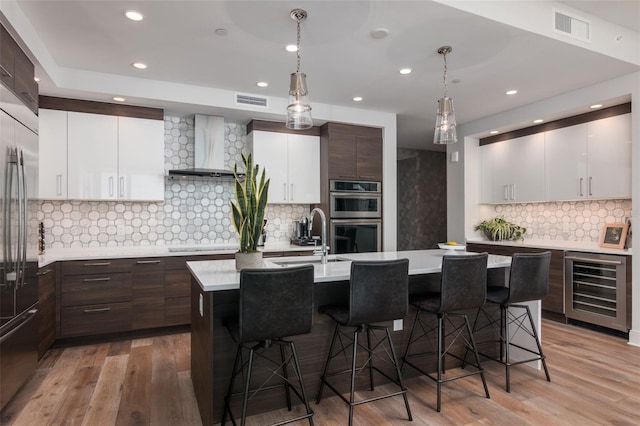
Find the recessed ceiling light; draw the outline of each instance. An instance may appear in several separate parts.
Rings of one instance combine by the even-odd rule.
[[[403,68],[399,70],[399,73],[405,75],[409,74],[413,71],[412,70],[411,68]]]
[[[386,38],[389,34],[389,30],[385,28],[379,28],[372,30],[370,33],[371,37],[375,39],[381,39]]]
[[[125,12],[125,16],[129,19],[133,21],[142,21],[144,18],[142,14],[136,11],[132,10]]]
[[[534,122],[532,123],[538,124],[544,122],[544,120],[542,119],[536,119],[532,121]]]
[[[506,95],[514,95],[518,93],[518,91],[516,90],[508,90],[506,93]]]
[[[147,65],[143,63],[137,62],[132,64],[133,66],[134,67],[138,69],[146,69],[147,67]]]
[[[492,130],[491,132],[490,130],[490,134],[497,134],[500,132],[496,130]]]
[[[40,82],[40,78],[38,77],[34,77],[34,81],[36,82]]]
[[[116,97],[111,98],[115,101],[120,102],[124,102],[126,99],[125,98],[116,96]]]
[[[292,44],[285,46],[285,50],[289,52],[296,52],[297,50],[297,45],[293,44]]]
[[[604,105],[600,104],[593,104],[595,105],[591,105],[590,108],[593,109],[600,108]]]
[[[353,96],[353,101],[356,102],[360,102],[364,99],[362,97],[358,96],[354,97]]]
[[[268,87],[269,84],[267,82],[261,81],[259,82],[258,82],[255,84],[259,87]]]
[[[219,36],[224,36],[228,35],[228,30],[224,28],[219,28],[215,29],[214,33]]]

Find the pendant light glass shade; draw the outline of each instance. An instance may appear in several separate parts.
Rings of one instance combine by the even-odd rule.
[[[290,17],[297,22],[297,48],[296,53],[297,57],[296,72],[291,74],[289,94],[289,100],[287,108],[286,128],[296,130],[302,130],[312,128],[313,124],[311,116],[311,107],[309,99],[306,81],[306,74],[300,72],[300,23],[307,18],[307,12],[302,9],[295,9],[290,12]]]
[[[287,114],[286,127],[290,129],[299,130],[310,129],[313,125],[311,114],[311,109],[306,82],[306,74],[297,72],[291,74],[289,97],[289,102],[287,108]]]
[[[451,46],[443,46],[438,49],[438,53],[444,56],[444,70],[443,77],[444,93],[443,97],[438,100],[438,104],[435,128],[433,142],[435,144],[447,144],[457,142],[456,125],[456,119],[452,99],[447,96],[447,66],[446,55],[452,51]]]
[[[456,125],[456,121],[452,98],[445,97],[438,100],[438,104],[436,121],[434,135],[434,144],[445,144],[457,142]]]

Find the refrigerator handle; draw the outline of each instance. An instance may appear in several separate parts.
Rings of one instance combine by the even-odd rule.
[[[12,197],[11,190],[13,186],[13,174],[14,164],[17,171],[17,148],[10,148],[8,153],[5,171],[4,206],[3,212],[4,240],[4,261],[5,267],[4,272],[6,275],[2,278],[8,286],[16,284],[18,279],[16,274],[18,265],[18,259],[14,262],[12,255],[12,248],[11,243],[12,239]]]
[[[20,231],[22,234],[22,244],[20,278],[20,285],[24,286],[25,284],[27,251],[28,211],[28,202],[27,191],[28,187],[25,169],[24,152],[21,148],[19,151],[19,172],[22,177],[22,196],[21,200],[23,205],[22,212],[22,224]]]

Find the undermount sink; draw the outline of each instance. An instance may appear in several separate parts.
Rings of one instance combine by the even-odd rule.
[[[317,256],[312,259],[308,259],[304,260],[305,259],[295,260],[287,260],[277,261],[269,259],[271,263],[284,267],[289,266],[293,266],[305,264],[321,264],[323,259],[319,256]],[[328,263],[344,262],[348,262],[351,260],[335,257],[328,257],[327,262]]]

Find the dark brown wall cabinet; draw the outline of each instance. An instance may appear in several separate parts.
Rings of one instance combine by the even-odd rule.
[[[486,252],[492,254],[511,256],[515,253],[537,253],[547,251],[551,251],[551,258],[549,282],[549,291],[546,297],[542,299],[542,310],[558,314],[564,314],[564,251],[558,250],[548,250],[537,248],[530,248],[511,246],[502,246],[487,244],[467,243],[467,251],[474,252]]]
[[[322,167],[323,174],[329,179],[343,179],[377,181],[382,181],[382,129],[336,123],[327,123],[321,127],[321,157],[328,160]]]
[[[4,85],[15,93],[34,113],[38,114],[38,85],[34,78],[34,65],[5,28],[3,25],[0,29],[0,80]]]

